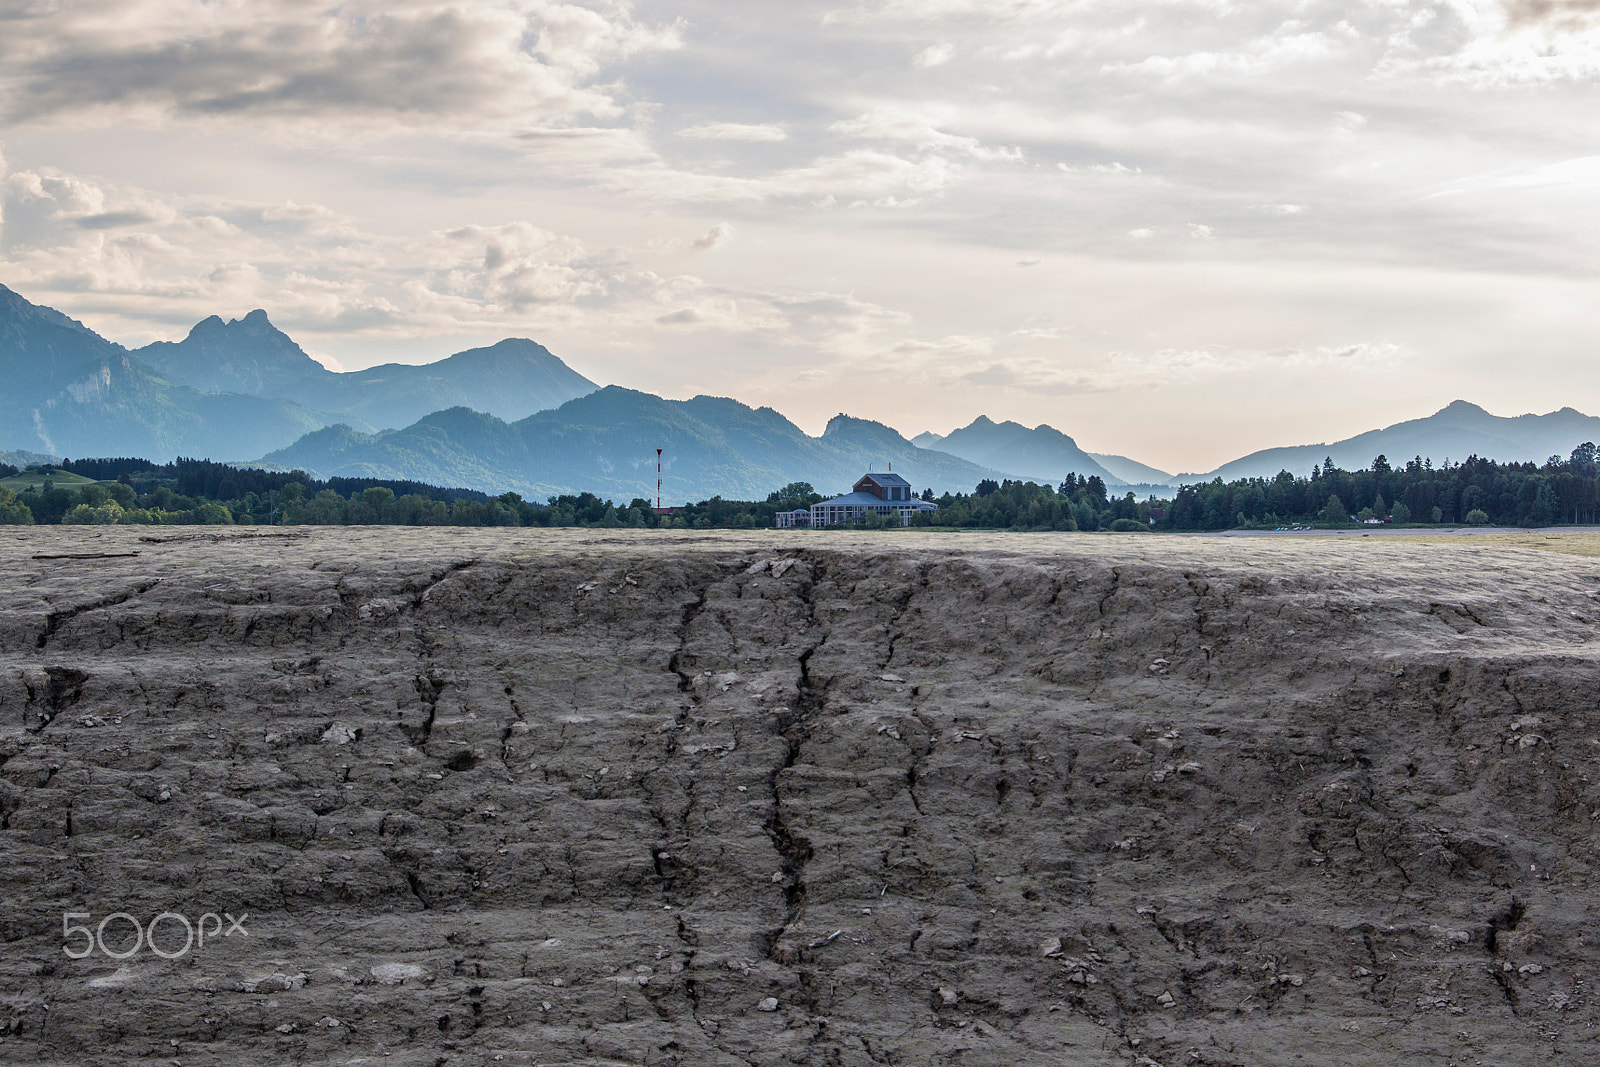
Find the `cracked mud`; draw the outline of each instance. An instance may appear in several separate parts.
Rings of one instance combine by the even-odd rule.
[[[407,1064],[1403,1064],[1596,1062],[1594,840],[1600,813],[1600,561],[1518,547],[1036,535],[637,535],[594,531],[324,530],[138,538],[130,531],[36,529],[0,535],[0,935],[0,1062]],[[165,959],[116,918],[81,960],[64,914],[94,931],[107,915],[227,916],[245,926]],[[177,918],[154,933],[169,956],[184,942]]]

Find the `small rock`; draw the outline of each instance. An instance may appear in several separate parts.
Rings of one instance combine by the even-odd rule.
[[[317,1026],[332,1029],[338,1028],[343,1024],[337,1019],[330,1016],[326,1016],[318,1021]]]
[[[127,965],[121,965],[114,973],[90,979],[87,983],[88,988],[115,988],[135,982],[142,976],[140,971]]]
[[[320,738],[321,742],[336,745],[344,745],[357,739],[356,730],[347,724],[340,722],[335,722],[324,731]]]
[[[1156,1001],[1161,1005],[1169,1008],[1174,1006],[1176,1002],[1174,997],[1168,990],[1156,997]]]
[[[419,980],[425,977],[427,973],[424,967],[411,963],[389,962],[373,966],[369,971],[373,979],[382,985],[398,985],[410,980]]]
[[[775,997],[768,997],[761,1000],[757,1006],[758,1010],[764,1012],[774,1012],[779,1008],[779,1003]]]
[[[1517,968],[1517,973],[1524,975],[1534,974],[1535,975],[1542,973],[1544,969],[1542,965],[1529,963],[1521,966]]]
[[[241,982],[240,988],[244,993],[266,994],[296,990],[301,988],[306,984],[307,976],[303,973],[288,974],[280,972],[254,974]]]
[[[955,1005],[959,999],[959,995],[953,990],[947,987],[939,987],[937,993],[943,1006],[949,1007]]]
[[[1517,742],[1519,748],[1526,749],[1540,745],[1544,740],[1541,736],[1534,734],[1525,734]]]
[[[1059,956],[1062,951],[1062,940],[1058,937],[1053,937],[1041,943],[1040,948],[1040,954],[1045,957],[1052,957]]]

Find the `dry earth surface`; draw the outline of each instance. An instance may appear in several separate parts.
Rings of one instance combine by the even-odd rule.
[[[702,535],[454,529],[9,529],[0,534],[0,1062],[89,1064],[1596,1064],[1595,819],[1600,818],[1600,562],[1593,537],[1559,534],[1431,542],[946,533]],[[126,913],[144,923],[165,912],[207,934],[184,954],[184,924],[170,916],[138,942]]]

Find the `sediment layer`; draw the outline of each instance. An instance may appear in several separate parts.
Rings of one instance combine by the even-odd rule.
[[[1061,535],[835,534],[668,535],[594,531],[49,529],[0,534],[0,1061],[76,1063],[700,1064],[1507,1064],[1597,1061],[1592,882],[1600,752],[1600,565],[1593,559],[1496,546]],[[120,961],[62,929],[89,926],[117,914],[247,917],[172,960],[142,948]],[[113,919],[100,938],[113,953],[134,944],[129,921]],[[182,923],[166,918],[155,939],[170,955],[184,942]]]

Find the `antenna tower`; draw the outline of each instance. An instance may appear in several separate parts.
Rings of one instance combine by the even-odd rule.
[[[661,510],[661,503],[662,481],[661,473],[662,469],[661,458],[663,449],[658,448],[656,450],[658,459],[657,470],[658,468],[656,509]]]

